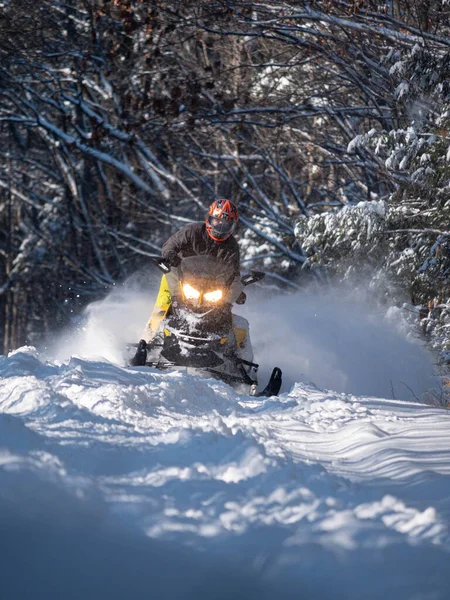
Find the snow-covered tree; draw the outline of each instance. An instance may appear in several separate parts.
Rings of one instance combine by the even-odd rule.
[[[262,266],[285,280],[303,272],[306,256],[293,232],[296,222],[343,206],[380,200],[404,193],[403,184],[426,187],[435,175],[435,153],[443,152],[445,117],[439,102],[444,98],[449,6],[433,0],[404,5],[396,2],[380,7],[376,2],[249,2],[234,0],[184,2],[75,0],[70,2],[11,0],[0,5],[0,201],[1,309],[6,323],[21,323],[13,330],[7,325],[5,347],[14,346],[58,320],[64,320],[82,305],[159,253],[164,238],[184,223],[202,218],[206,207],[215,196],[230,196],[239,206],[242,219],[241,241],[245,266]],[[420,146],[423,132],[435,135],[433,148]],[[415,146],[404,140],[413,126],[417,140]],[[395,202],[388,202],[387,215],[391,215]],[[425,129],[411,123],[414,119],[423,121]]]

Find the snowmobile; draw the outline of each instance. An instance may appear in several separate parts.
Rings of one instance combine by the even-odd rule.
[[[258,383],[257,376],[259,365],[253,362],[253,353],[249,337],[247,320],[233,313],[230,301],[230,290],[235,277],[233,268],[211,256],[200,255],[182,258],[175,276],[179,293],[171,303],[150,342],[143,340],[133,346],[138,349],[129,363],[133,366],[151,366],[162,370],[185,367],[192,372],[222,380],[237,389],[253,396],[276,396],[281,388],[282,374],[278,367],[274,367],[270,380],[262,392],[257,392]],[[246,286],[261,280],[265,274],[254,270],[241,278],[241,283]],[[155,264],[166,275],[172,270],[163,259],[158,259]],[[245,293],[241,292],[235,302],[242,305],[245,300]]]

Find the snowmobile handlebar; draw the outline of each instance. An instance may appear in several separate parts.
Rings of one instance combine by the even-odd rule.
[[[244,286],[247,286],[261,280],[265,277],[265,273],[260,271],[251,271],[250,273],[241,277],[241,281]]]
[[[171,265],[162,257],[158,257],[160,258],[152,258],[152,262],[165,274],[169,273],[171,270]]]

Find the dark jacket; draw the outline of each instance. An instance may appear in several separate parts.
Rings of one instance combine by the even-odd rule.
[[[234,266],[236,277],[240,272],[240,262],[239,247],[237,242],[233,236],[222,242],[217,242],[210,238],[207,232],[205,223],[195,223],[187,225],[182,228],[168,239],[163,246],[162,251],[162,257],[166,260],[173,266],[178,266],[181,257],[186,257],[198,255],[209,255]]]

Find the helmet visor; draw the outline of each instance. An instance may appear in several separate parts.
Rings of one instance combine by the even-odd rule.
[[[217,234],[218,237],[230,234],[233,228],[234,222],[230,220],[216,217],[210,215],[208,218],[208,223],[211,227],[214,234]]]

